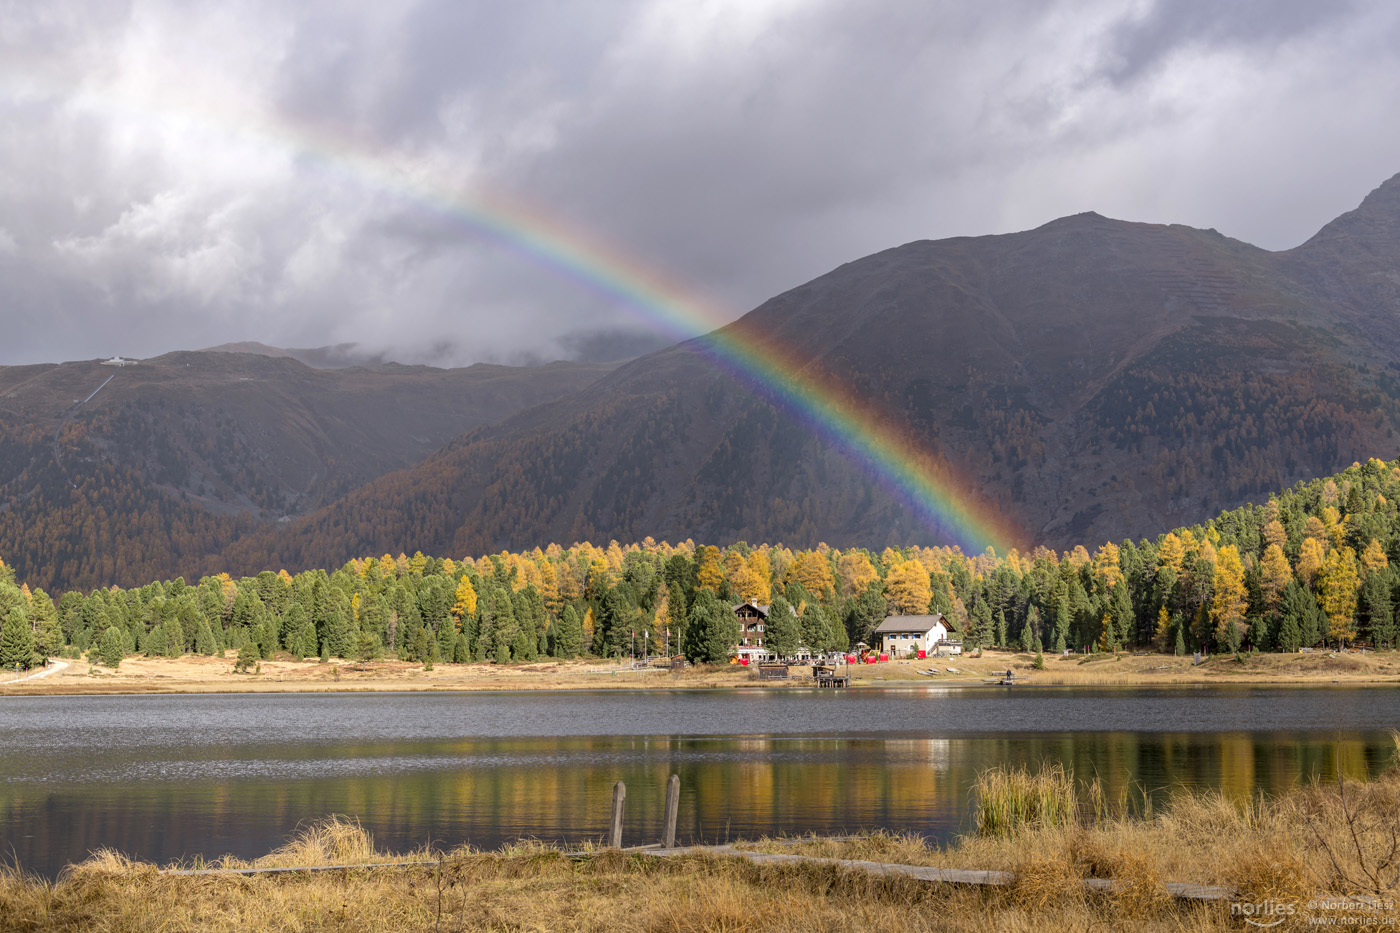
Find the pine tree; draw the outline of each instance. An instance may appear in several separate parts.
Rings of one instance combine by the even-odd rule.
[[[57,609],[48,595],[42,590],[35,590],[32,594],[29,617],[35,636],[35,651],[41,660],[56,656],[62,651],[64,644],[64,635],[59,620]]]
[[[797,617],[790,603],[784,598],[779,598],[772,601],[768,609],[768,616],[765,626],[764,640],[766,648],[780,657],[789,657],[793,655],[802,640],[802,631]]]
[[[1296,652],[1302,640],[1299,615],[1286,610],[1281,614],[1276,639],[1277,646],[1281,651]]]
[[[578,613],[573,604],[564,607],[558,619],[550,628],[552,656],[560,658],[571,658],[578,657],[582,650],[582,628]]]
[[[848,605],[845,625],[848,642],[864,642],[868,644],[872,642],[874,629],[886,618],[887,602],[883,594],[883,586],[876,582],[869,585],[853,600]]]
[[[165,627],[158,625],[144,634],[139,643],[139,650],[149,658],[166,656],[168,649]]]
[[[250,640],[241,647],[234,668],[234,673],[246,673],[260,662],[260,652],[257,644]]]
[[[601,657],[617,656],[626,653],[630,643],[630,630],[627,625],[628,613],[617,588],[610,588],[602,596],[594,616],[594,631],[592,649],[594,654]]]
[[[115,626],[109,626],[103,633],[100,640],[99,653],[99,661],[104,666],[116,670],[124,657],[126,645],[124,634]]]
[[[1390,572],[1387,568],[1368,572],[1362,584],[1359,603],[1359,607],[1365,622],[1363,633],[1375,648],[1388,647],[1393,643],[1394,629],[1393,608],[1391,598]]]
[[[801,609],[797,618],[800,631],[800,639],[803,645],[814,651],[820,652],[826,650],[824,646],[829,639],[827,621],[818,602],[814,599],[807,602]]]
[[[729,650],[739,642],[739,622],[733,611],[723,604],[706,588],[697,589],[696,598],[690,611],[683,650],[688,660],[694,663],[723,664],[729,656]]]
[[[1251,651],[1265,651],[1270,649],[1268,624],[1262,614],[1254,617],[1250,627],[1250,635]]]
[[[195,636],[195,651],[199,654],[205,656],[212,656],[217,650],[215,638],[207,620],[201,617]]]
[[[0,667],[9,670],[18,668],[27,670],[32,666],[35,646],[32,632],[26,615],[21,607],[17,606],[9,610],[0,626]]]
[[[184,636],[183,628],[175,617],[167,618],[162,625],[165,631],[166,657],[176,658],[181,656],[185,653]]]

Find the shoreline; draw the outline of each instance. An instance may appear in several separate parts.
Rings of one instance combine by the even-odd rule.
[[[418,848],[405,853],[381,849],[354,818],[328,817],[301,828],[286,844],[260,858],[183,861],[162,866],[102,849],[50,881],[15,871],[0,872],[1,929],[222,929],[485,930],[727,930],[763,933],[800,929],[910,933],[996,929],[1059,931],[1120,928],[1225,933],[1257,918],[1278,918],[1255,924],[1391,929],[1397,918],[1395,881],[1375,873],[1391,859],[1400,777],[1393,766],[1365,779],[1302,785],[1282,796],[1244,808],[1220,793],[1197,790],[1178,794],[1159,811],[1142,814],[1103,798],[1097,778],[1085,783],[1066,770],[997,770],[980,776],[977,830],[943,845],[913,834],[884,831],[850,836],[767,838],[691,848],[572,846],[567,849],[523,839],[496,850]],[[1357,815],[1356,821],[1334,819],[1338,811]]]
[[[806,665],[794,665],[787,681],[759,681],[755,672],[737,665],[689,668],[682,671],[619,669],[614,662],[553,659],[514,665],[440,663],[429,672],[420,664],[398,661],[354,662],[277,659],[263,661],[257,674],[234,674],[232,658],[186,656],[178,659],[128,658],[116,672],[73,659],[47,675],[0,683],[0,696],[196,695],[238,693],[505,692],[616,690],[642,691],[816,689]],[[982,686],[1012,670],[1016,686],[1138,686],[1249,685],[1265,686],[1400,685],[1400,652],[1332,653],[1251,655],[1238,662],[1231,656],[1216,656],[1194,666],[1191,659],[1162,655],[1094,655],[1046,659],[1043,671],[1033,668],[1033,656],[1017,652],[986,650],[981,657],[897,661],[851,666],[851,690]]]

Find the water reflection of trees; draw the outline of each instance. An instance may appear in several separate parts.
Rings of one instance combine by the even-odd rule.
[[[706,841],[767,833],[830,832],[887,826],[944,838],[966,828],[975,774],[987,767],[1062,762],[1083,779],[1099,777],[1110,800],[1140,800],[1144,789],[1159,802],[1180,788],[1217,788],[1235,798],[1277,794],[1310,777],[1374,773],[1390,764],[1390,740],[1383,733],[1336,739],[1322,735],[1060,733],[940,739],[730,738],[641,738],[493,739],[356,746],[343,756],[361,764],[355,773],[295,780],[150,780],[137,783],[55,786],[55,782],[0,782],[0,821],[5,843],[25,866],[46,874],[104,845],[161,861],[191,854],[257,856],[279,845],[299,823],[331,813],[357,815],[385,847],[405,848],[431,841],[492,847],[520,836],[572,841],[601,837],[607,824],[612,783],[621,779],[628,784],[628,842],[644,842],[658,836],[666,780],[673,771],[682,777],[681,836]]]

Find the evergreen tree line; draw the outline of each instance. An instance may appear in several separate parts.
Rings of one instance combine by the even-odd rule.
[[[1395,647],[1400,586],[1400,464],[1372,460],[1199,524],[1145,540],[1070,551],[965,555],[958,548],[815,549],[794,551],[781,546],[658,544],[559,547],[461,560],[402,555],[352,560],[335,571],[266,572],[236,580],[223,573],[188,585],[182,578],[136,588],[65,592],[56,602],[41,590],[16,585],[12,571],[0,562],[0,666],[24,668],[63,653],[115,667],[125,656],[238,653],[244,665],[277,655],[365,660],[389,657],[420,663],[533,661],[540,658],[617,657],[672,650],[694,661],[724,662],[739,636],[733,605],[745,601],[769,605],[766,644],[777,652],[842,650],[859,641],[874,642],[873,630],[887,615],[941,612],[968,647],[1001,646],[1029,651],[1155,649],[1167,652],[1273,650],[1362,642],[1381,648]]]

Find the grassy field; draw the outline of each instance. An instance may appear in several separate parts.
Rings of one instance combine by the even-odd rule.
[[[448,690],[688,689],[755,687],[780,689],[811,686],[808,668],[796,667],[790,681],[759,684],[751,670],[735,665],[689,668],[682,672],[657,671],[633,672],[614,662],[549,660],[513,665],[439,663],[429,672],[420,664],[382,660],[371,663],[263,660],[258,673],[234,674],[234,659],[190,656],[177,659],[129,657],[115,672],[82,660],[69,661],[69,669],[39,680],[0,685],[0,695]],[[1205,683],[1400,683],[1400,652],[1362,653],[1261,654],[1244,656],[1242,664],[1230,656],[1218,656],[1194,667],[1191,658],[1156,654],[1047,657],[1043,671],[1033,668],[1033,655],[987,649],[981,656],[852,666],[853,687],[978,683],[1012,669],[1019,683],[1050,685],[1116,685]]]
[[[381,854],[358,825],[337,820],[311,827],[282,849],[257,861],[256,866],[357,865],[332,872],[253,876],[167,874],[112,853],[99,853],[52,883],[0,872],[0,931],[41,930],[168,931],[243,929],[278,931],[522,930],[607,931],[1037,931],[1112,929],[1203,931],[1248,929],[1240,911],[1253,908],[1256,920],[1282,919],[1279,929],[1305,929],[1318,920],[1352,929],[1388,929],[1397,923],[1397,836],[1400,832],[1400,774],[1393,770],[1369,782],[1310,784],[1284,798],[1242,804],[1215,794],[1183,794],[1148,818],[1134,818],[1062,774],[984,773],[982,793],[1001,802],[1037,790],[1060,795],[1075,818],[1039,818],[1035,809],[943,848],[928,847],[919,838],[882,834],[839,840],[755,841],[751,849],[914,865],[1005,870],[1017,876],[1010,886],[977,888],[873,876],[860,870],[827,864],[755,865],[730,856],[701,853],[671,859],[595,848],[579,859],[533,843],[497,852]],[[1168,897],[1164,881],[1192,881],[1232,887],[1236,900],[1189,902]],[[372,863],[407,858],[429,859],[423,868],[372,868]],[[1113,878],[1120,884],[1109,892],[1089,891],[1084,878]]]

